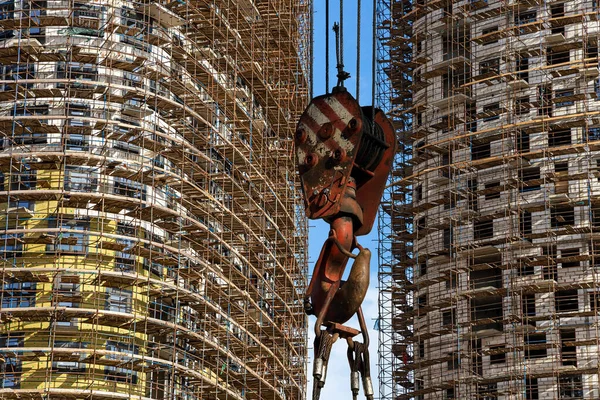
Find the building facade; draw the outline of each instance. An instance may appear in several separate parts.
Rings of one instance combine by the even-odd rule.
[[[290,137],[309,96],[309,2],[286,0],[159,1],[11,0],[0,3],[0,326],[0,398],[119,399],[303,399],[305,390],[306,322],[301,300],[306,277],[306,228]]]
[[[395,181],[388,192],[383,215],[383,249],[381,273],[384,288],[382,314],[386,320],[382,333],[384,399],[598,399],[598,369],[600,270],[599,234],[600,230],[600,84],[598,78],[598,10],[596,1],[494,1],[432,1],[393,1],[390,8],[380,4],[380,32],[392,30],[387,49],[394,55],[380,75],[391,83],[382,86],[392,100],[390,110],[401,130],[402,153],[398,156]]]

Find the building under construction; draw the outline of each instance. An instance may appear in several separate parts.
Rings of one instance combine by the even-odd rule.
[[[600,279],[600,86],[598,66],[599,12],[597,1],[489,0],[397,0],[378,2],[378,53],[380,61],[378,97],[397,123],[401,148],[381,216],[381,394],[383,399],[599,399]]]
[[[155,1],[13,0],[0,2],[0,290],[0,399],[301,399],[305,398],[306,320],[301,303],[306,273],[306,226],[290,140],[297,119],[309,98],[310,56],[308,1],[286,0]]]

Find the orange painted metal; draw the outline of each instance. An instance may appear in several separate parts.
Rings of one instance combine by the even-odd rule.
[[[331,224],[330,235],[323,246],[306,294],[307,312],[317,315],[316,332],[324,322],[343,324],[357,311],[364,298],[369,282],[369,266],[370,252],[357,244],[356,237],[371,232],[386,182],[390,172],[396,148],[396,140],[393,127],[382,111],[371,107],[362,107],[344,88],[335,88],[332,93],[314,98],[301,117],[297,127],[295,139],[297,161],[303,189],[307,216],[312,219],[323,219]],[[356,258],[347,282],[341,282],[349,258]],[[350,252],[358,247],[361,252],[357,257]]]

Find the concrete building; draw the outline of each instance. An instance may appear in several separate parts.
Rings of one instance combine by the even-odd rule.
[[[379,99],[392,99],[387,105],[399,128],[403,150],[397,160],[394,184],[389,188],[382,218],[382,257],[380,270],[382,285],[382,399],[595,399],[600,397],[598,375],[600,272],[600,84],[598,78],[598,41],[600,34],[597,1],[488,0],[455,1],[435,0],[401,0],[379,3],[379,54],[392,54],[381,66]]]
[[[0,399],[303,399],[305,390],[306,321],[301,302],[307,267],[306,227],[290,139],[309,94],[309,2],[292,0],[148,1],[8,0],[0,3]]]

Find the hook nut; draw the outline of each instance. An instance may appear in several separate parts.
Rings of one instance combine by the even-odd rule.
[[[305,161],[305,165],[310,168],[314,167],[318,162],[318,157],[317,155],[313,153],[310,153],[306,156]]]
[[[328,122],[322,125],[318,132],[319,137],[323,140],[327,140],[328,139],[332,136],[333,132],[333,128],[332,124]]]
[[[306,141],[307,137],[306,131],[302,128],[300,128],[296,131],[295,136],[295,138],[298,143],[298,144],[302,144]]]
[[[348,123],[347,128],[345,132],[347,136],[351,136],[356,133],[360,131],[362,128],[362,120],[354,118],[352,118]]]

